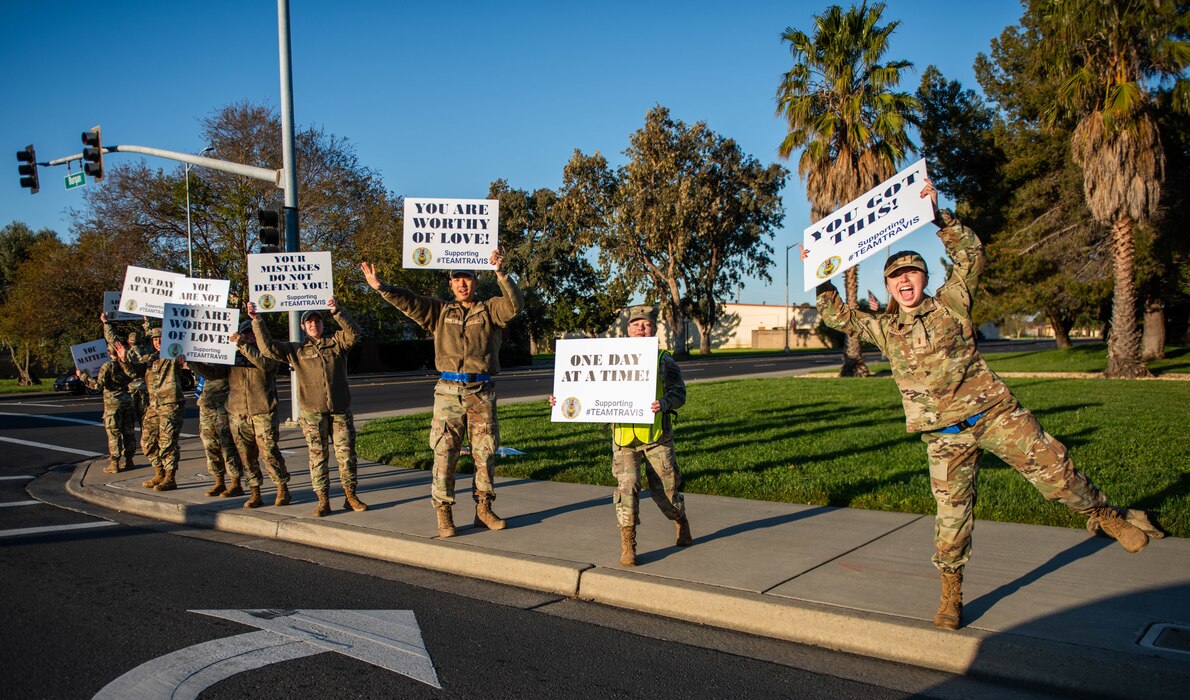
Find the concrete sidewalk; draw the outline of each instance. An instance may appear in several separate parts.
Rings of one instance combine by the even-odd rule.
[[[296,429],[282,432],[295,503],[244,510],[244,498],[207,498],[204,493],[211,483],[198,440],[184,440],[177,491],[159,493],[139,486],[152,472],[145,467],[111,476],[100,471],[106,458],[80,464],[67,487],[70,493],[92,503],[165,521],[277,539],[535,589],[695,622],[951,672],[997,678],[1102,696],[1182,698],[1190,682],[1190,539],[1155,539],[1143,553],[1130,555],[1112,540],[1090,537],[1085,531],[980,521],[975,531],[975,553],[964,580],[964,628],[956,632],[936,630],[931,623],[941,587],[932,564],[932,516],[686,495],[695,546],[676,548],[673,527],[643,495],[636,568],[619,566],[619,539],[608,487],[499,478],[494,508],[510,525],[497,533],[471,527],[470,477],[459,475],[458,537],[438,540],[429,495],[430,473],[369,463],[359,465],[359,494],[371,509],[360,514],[345,510],[336,478],[332,478],[332,516],[314,519],[304,443]],[[270,504],[275,490],[267,480],[262,494]]]

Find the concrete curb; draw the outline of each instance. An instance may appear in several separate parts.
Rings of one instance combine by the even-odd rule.
[[[1190,681],[1190,664],[1183,660],[1114,652],[1014,634],[967,628],[954,632],[936,629],[925,621],[623,570],[600,567],[594,564],[492,550],[473,544],[370,529],[356,525],[269,513],[166,502],[153,494],[128,493],[86,484],[86,474],[104,460],[86,460],[77,465],[66,485],[68,494],[105,508],[174,523],[302,544],[324,549],[521,587],[686,621],[952,673],[1032,685],[1096,696],[1136,697],[1140,687],[1146,697],[1181,698]]]

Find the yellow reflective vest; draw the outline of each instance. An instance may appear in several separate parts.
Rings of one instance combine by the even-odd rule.
[[[661,436],[663,429],[663,419],[664,411],[660,411],[655,414],[652,423],[628,424],[613,424],[613,439],[615,444],[619,446],[628,446],[636,440],[646,444],[655,443]],[[659,401],[664,393],[664,383],[661,373],[661,361],[663,356],[670,353],[666,350],[659,350],[657,361],[656,397]]]

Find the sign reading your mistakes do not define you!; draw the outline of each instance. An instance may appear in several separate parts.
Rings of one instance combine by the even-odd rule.
[[[248,254],[247,263],[249,300],[253,302],[259,312],[278,312],[328,308],[328,301],[333,295],[333,280],[332,257],[330,252],[292,252],[280,253]]]

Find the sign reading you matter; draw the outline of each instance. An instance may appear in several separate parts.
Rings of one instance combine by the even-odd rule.
[[[284,253],[248,254],[248,265],[249,299],[256,305],[258,312],[276,312],[296,310],[328,308],[328,301],[333,295],[333,276],[331,252],[296,252]]]
[[[642,338],[610,338],[558,340],[556,347],[553,394],[557,399],[550,416],[552,422],[651,423],[655,418],[650,406],[656,399],[656,389],[658,358],[658,341],[656,337]]]
[[[495,200],[406,198],[404,204],[403,267],[431,269],[494,269],[489,261],[492,251],[498,248],[499,201]]]
[[[102,339],[96,340],[71,346],[71,351],[75,367],[84,372],[92,378],[96,378],[102,365],[109,360],[106,340]]]
[[[803,245],[808,252],[804,262],[805,290],[810,290],[836,274],[850,268],[933,219],[933,206],[930,198],[920,197],[927,176],[925,159],[922,159],[836,211],[804,230]]]
[[[189,360],[217,364],[234,364],[236,344],[228,338],[239,326],[239,309],[166,303],[162,322],[162,338],[160,354],[163,359],[174,359],[183,354]]]
[[[185,276],[181,274],[132,266],[128,265],[120,300],[120,310],[129,313],[158,318],[162,318],[164,311],[164,305],[172,300],[175,288]]]

